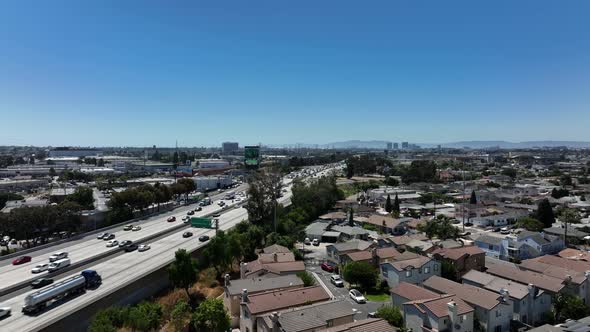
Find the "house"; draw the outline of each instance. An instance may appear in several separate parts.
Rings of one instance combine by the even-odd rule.
[[[345,265],[350,262],[366,262],[371,264],[377,267],[382,263],[397,260],[395,259],[401,255],[396,249],[392,248],[372,248],[368,250],[354,252],[345,254],[341,256],[341,264]]]
[[[250,262],[240,264],[240,278],[243,279],[251,277],[263,277],[270,278],[283,275],[296,274],[305,271],[305,264],[301,261],[291,260],[292,256],[287,256],[290,254],[272,254],[269,256],[263,255],[257,260]]]
[[[534,325],[544,320],[544,315],[551,310],[551,295],[531,284],[526,285],[481,272],[473,270],[465,274],[462,279],[464,284],[480,287],[498,294],[502,294],[504,290],[508,291],[509,297],[513,304],[513,319],[529,325]]]
[[[404,320],[406,328],[412,331],[473,331],[474,319],[474,309],[459,297],[454,295],[445,295],[445,296],[407,302],[403,304],[403,310]]]
[[[590,234],[577,230],[576,228],[568,224],[567,234],[568,238],[576,238],[580,240],[583,240],[585,236],[590,236]],[[565,235],[565,228],[563,227],[553,227],[549,228],[546,228],[543,230],[545,233],[562,237]]]
[[[316,239],[321,240],[324,233],[326,232],[330,225],[330,222],[324,221],[317,221],[313,223],[312,223],[306,227],[305,231],[306,237],[310,239],[311,240]]]
[[[564,291],[565,285],[563,279],[524,269],[522,269],[517,265],[505,262],[495,259],[490,259],[489,256],[486,260],[486,273],[507,279],[527,285],[531,284],[538,288],[547,292],[552,295],[554,295]]]
[[[390,290],[392,298],[393,305],[402,308],[403,303],[420,300],[431,299],[442,296],[439,294],[419,286],[405,282],[401,282]]]
[[[406,243],[405,248],[406,250],[410,250],[410,251],[422,254],[426,254],[431,252],[432,250],[436,249],[433,243],[429,241],[415,240],[415,239]]]
[[[568,260],[573,260],[590,262],[590,252],[583,251],[577,249],[568,248],[561,250],[557,255],[560,257],[570,259]]]
[[[502,238],[485,234],[483,234],[474,240],[474,245],[480,248],[488,256],[496,258],[500,258],[501,252],[502,252],[501,248],[502,244]]]
[[[319,217],[319,219],[324,220],[339,222],[345,221],[347,219],[347,215],[346,213],[341,211],[336,211],[338,212],[333,212],[327,213]]]
[[[506,213],[494,214],[472,218],[469,220],[475,225],[481,227],[486,227],[491,226],[496,227],[509,225],[515,223],[519,218],[530,215],[528,211],[520,210],[516,210]]]
[[[475,317],[481,326],[480,328],[473,326],[477,330],[481,330],[489,332],[498,332],[509,331],[513,312],[512,304],[509,300],[509,295],[507,291],[500,295],[481,288],[459,283],[446,279],[437,276],[433,276],[424,282],[424,287],[442,294],[452,294],[464,301],[475,309]]]
[[[511,258],[520,260],[532,258],[544,255],[555,254],[562,250],[565,246],[563,239],[558,236],[548,234],[541,232],[522,231],[518,234],[508,236],[502,240],[500,257],[507,260]]]
[[[242,291],[241,296],[240,325],[240,331],[247,332],[255,331],[258,318],[272,312],[330,300],[330,295],[320,286],[305,287],[293,289],[279,290],[250,295],[246,289]]]
[[[401,222],[403,221],[386,215],[373,214],[368,217],[365,223],[366,224],[372,225],[376,228],[383,233],[388,234],[404,234],[406,230],[405,226],[405,222]]]
[[[230,280],[229,275],[225,276],[223,303],[230,316],[232,324],[232,327],[238,327],[240,314],[241,293],[245,289],[252,295],[268,291],[282,290],[298,288],[302,288],[304,285],[303,281],[298,277],[294,275],[279,276],[274,278],[253,278]]]
[[[293,332],[316,331],[324,330],[330,327],[335,327],[340,326],[354,322],[354,312],[351,304],[346,301],[334,301],[330,302],[318,303],[311,305],[297,308],[293,308],[279,312],[273,312],[257,318],[257,332]]]
[[[387,280],[389,286],[393,287],[397,285],[401,282],[407,282],[413,284],[421,284],[427,279],[432,276],[440,276],[441,272],[440,262],[424,256],[419,256],[419,257],[398,261],[387,262],[380,265],[381,276],[383,280]]]
[[[342,255],[359,251],[363,251],[373,246],[371,242],[356,239],[345,242],[327,245],[326,248],[328,259],[339,264],[341,263],[341,257]]]
[[[292,252],[288,249],[289,248],[277,244],[274,244],[263,248],[262,253],[265,254],[269,254],[280,253],[287,254]]]
[[[325,332],[365,332],[369,331],[374,332],[395,332],[398,330],[393,327],[386,321],[382,319],[374,318],[369,319],[359,320],[358,321],[335,327],[331,327],[325,330]]]
[[[533,329],[529,330],[529,332],[585,332],[589,330],[590,324],[590,316],[575,320],[570,318],[565,322],[561,324],[555,326],[547,324]]]
[[[433,257],[438,261],[450,263],[454,268],[456,275],[454,276],[455,280],[459,280],[466,273],[471,270],[482,271],[485,269],[485,252],[476,246],[465,246],[465,247],[446,249],[438,249],[433,252]]]
[[[396,236],[390,236],[383,239],[384,241],[389,243],[389,245],[390,245],[397,249],[401,250],[405,250],[406,248],[406,244],[411,241],[414,240],[424,241],[428,240],[428,239],[425,234],[421,233],[417,234],[415,234]]]
[[[354,239],[368,240],[369,236],[371,232],[360,227],[344,225],[344,226],[336,226],[331,227],[332,231],[339,232],[341,241],[346,241]]]

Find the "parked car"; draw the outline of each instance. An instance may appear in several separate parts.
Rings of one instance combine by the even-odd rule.
[[[497,227],[493,229],[493,232],[500,232],[501,230],[501,228],[499,227]]]
[[[1,319],[5,318],[11,315],[11,308],[9,307],[0,307],[0,319]]]
[[[330,278],[331,283],[335,285],[337,287],[343,287],[344,285],[344,283],[342,279],[339,275],[332,275]]]
[[[187,238],[193,236],[193,233],[188,231],[186,232],[184,232],[182,236],[184,237],[182,238]]]
[[[116,240],[109,240],[111,241],[107,242],[106,247],[115,247],[119,245],[119,242]]]
[[[44,263],[42,264],[38,264],[30,271],[35,274],[40,273],[46,271],[47,271],[49,265],[48,263]]]
[[[135,227],[131,224],[126,225],[123,229],[125,231],[129,231],[133,229],[131,228]]]
[[[104,236],[103,239],[105,241],[111,240],[115,238],[116,237],[115,234],[110,233],[106,233],[108,234]]]
[[[22,256],[13,260],[12,263],[14,265],[18,265],[30,262],[32,258],[29,256]]]
[[[40,278],[35,280],[31,283],[31,287],[35,289],[38,288],[40,288],[53,283],[53,279],[49,278]]]
[[[176,217],[174,216],[172,216],[168,218],[167,219],[168,222],[172,222],[176,221]]]
[[[367,318],[377,318],[377,312],[370,312],[367,314]]]
[[[473,223],[469,222],[468,222],[464,224],[466,225],[465,226],[469,227],[473,226]]]
[[[210,238],[209,236],[205,235],[201,236],[197,239],[201,242],[204,242],[209,240]]]
[[[307,245],[311,245],[311,240],[309,238],[305,238],[304,240],[304,244]]]
[[[349,291],[349,296],[356,302],[360,304],[361,303],[366,303],[366,299],[363,295],[362,293],[355,289],[353,289]]]
[[[138,247],[138,251],[141,252],[149,250],[151,248],[149,244],[143,244]]]
[[[138,245],[133,243],[130,244],[125,246],[124,249],[126,252],[130,252],[135,250],[138,249]]]
[[[312,244],[314,246],[319,246],[320,243],[318,239],[313,239]]]
[[[321,264],[321,269],[328,272],[334,272],[337,268],[337,266],[333,263],[329,262],[325,262]]]
[[[119,244],[119,247],[122,248],[129,245],[133,243],[132,241],[128,240],[123,240],[125,241],[121,241]]]
[[[141,230],[141,226],[134,226],[132,229],[132,231],[137,231]]]
[[[66,252],[57,252],[49,257],[49,262],[54,262],[68,257],[68,253]]]

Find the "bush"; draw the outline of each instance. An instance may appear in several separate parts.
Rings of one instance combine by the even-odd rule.
[[[311,274],[306,271],[303,271],[296,274],[303,282],[305,287],[313,286],[315,283],[315,279]]]
[[[379,308],[376,313],[376,316],[385,320],[391,325],[395,327],[403,327],[403,317],[401,312],[399,308],[395,306],[390,305],[386,305]]]

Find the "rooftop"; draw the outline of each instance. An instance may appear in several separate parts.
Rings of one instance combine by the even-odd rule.
[[[523,299],[525,297],[529,294],[528,286],[520,283],[488,274],[474,270],[472,270],[463,276],[463,279],[472,281],[481,285],[486,289],[496,293],[500,294],[502,289],[506,289],[511,297],[519,299]]]
[[[486,272],[500,277],[518,282],[526,285],[531,284],[541,289],[554,293],[559,292],[564,286],[562,279],[557,278],[528,270],[524,270],[515,265],[507,263],[488,257],[486,257]]]
[[[447,258],[453,260],[457,260],[462,257],[468,255],[484,254],[483,250],[476,246],[466,246],[464,247],[456,248],[442,249],[438,249],[433,252],[433,254],[437,254],[443,257],[443,258]]]
[[[404,270],[409,267],[415,268],[419,268],[430,261],[431,261],[431,259],[427,257],[423,256],[418,256],[420,257],[400,261],[388,262],[383,264],[389,264],[395,268],[396,270],[400,271]]]
[[[457,308],[457,315],[463,315],[475,310],[472,307],[463,300],[462,300],[460,296],[450,295],[445,295],[445,296],[422,300],[412,301],[403,304],[406,305],[412,305],[416,307],[423,312],[425,308],[432,313],[435,317],[441,318],[445,317],[449,315],[449,303],[454,302]]]
[[[283,276],[279,276],[272,278],[251,278],[231,280],[229,285],[226,288],[229,295],[237,295],[241,293],[243,289],[247,289],[249,293],[254,293],[295,286],[299,286],[303,287],[303,283],[301,279],[294,275],[287,275]]]
[[[294,332],[305,331],[326,327],[328,321],[340,318],[354,315],[353,307],[349,302],[345,301],[333,301],[335,302],[319,303],[310,306],[295,308],[280,313],[279,322],[282,331],[287,332]]]
[[[469,303],[483,308],[489,310],[500,304],[499,295],[490,291],[480,288],[468,285],[460,284],[456,282],[436,276],[432,276],[424,282],[424,286],[428,288],[433,289],[441,293],[452,294],[456,295],[465,301]]]
[[[397,295],[410,301],[429,299],[440,297],[441,295],[432,291],[431,291],[419,286],[405,282],[401,282],[396,286],[391,289],[391,293]]]
[[[342,325],[335,327],[329,328],[324,332],[365,332],[369,331],[374,332],[395,332],[398,330],[385,321],[386,320],[375,318],[370,319],[360,320],[355,322]]]
[[[272,291],[248,296],[248,301],[246,304],[251,314],[256,314],[285,309],[309,303],[312,303],[329,300],[330,296],[326,292],[321,286],[312,286],[310,287],[286,290]]]

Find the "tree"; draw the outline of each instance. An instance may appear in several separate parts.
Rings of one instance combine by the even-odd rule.
[[[313,286],[315,283],[315,279],[311,274],[306,271],[303,271],[296,274],[303,282],[305,287]]]
[[[350,262],[344,266],[343,273],[343,279],[352,284],[358,285],[364,290],[369,290],[375,286],[378,278],[378,271],[370,264],[366,262]]]
[[[100,315],[100,313],[94,317],[88,328],[88,332],[115,332],[118,330],[117,329],[106,315]]]
[[[576,320],[590,315],[590,307],[584,303],[580,297],[567,294],[559,293],[553,297],[553,311],[552,309],[554,323],[559,323],[563,322],[568,319],[574,319]]]
[[[192,320],[193,325],[197,331],[208,332],[224,332],[231,328],[231,323],[230,318],[225,308],[221,299],[207,299],[200,304],[193,315]]]
[[[446,279],[457,281],[457,269],[455,265],[450,261],[446,259],[443,259],[441,263],[441,276]]]
[[[170,320],[171,324],[174,328],[175,331],[182,331],[190,320],[191,316],[191,307],[185,300],[181,300],[175,304],[170,314]]]
[[[502,174],[508,176],[513,180],[515,179],[517,175],[517,171],[515,169],[511,168],[506,168],[502,170]]]
[[[172,160],[174,169],[176,170],[179,162],[179,157],[178,152],[175,151],[173,155],[173,156]]]
[[[354,166],[352,162],[349,162],[349,160],[347,160],[346,165],[346,176],[349,180],[350,179],[354,176]]]
[[[518,227],[520,227],[524,228],[529,231],[534,231],[538,232],[543,230],[543,228],[545,228],[543,223],[535,218],[529,217],[522,217],[516,223]]]
[[[94,209],[94,203],[93,190],[88,187],[77,187],[73,194],[66,196],[66,201],[74,202],[78,204],[86,210],[90,210]]]
[[[385,305],[377,309],[376,316],[385,320],[391,325],[398,328],[403,327],[403,317],[399,307],[390,305]]]
[[[281,188],[282,182],[279,174],[274,172],[260,172],[251,178],[249,184],[248,195],[249,199],[245,206],[248,212],[248,219],[251,223],[259,225],[269,225],[273,220],[274,211],[277,199],[281,196]]]
[[[475,191],[473,190],[471,194],[470,200],[470,204],[474,205],[477,204],[477,199]]]
[[[148,331],[157,329],[160,325],[163,315],[163,310],[161,305],[157,303],[149,302],[143,302],[133,307],[129,310],[128,325],[134,330],[144,331]]]
[[[0,193],[0,209],[4,208],[7,201],[22,200],[24,199],[24,197],[20,195],[15,193],[8,192],[6,193]]]
[[[430,160],[413,160],[408,169],[402,176],[402,181],[407,184],[418,182],[437,182],[437,168],[436,163]]]
[[[581,201],[586,201],[585,195],[582,194],[579,199]]]
[[[224,231],[218,231],[216,236],[212,238],[207,246],[204,250],[202,256],[204,260],[214,267],[216,271],[219,277],[230,265],[232,261],[232,257],[229,248],[227,244],[227,237]]]
[[[390,196],[388,193],[385,205],[385,210],[389,213],[391,213],[393,210],[393,208]]]
[[[553,188],[551,195],[553,198],[558,199],[564,197],[569,196],[569,192],[568,190],[563,188],[558,188],[560,189]]]
[[[400,210],[400,202],[397,192],[394,199],[393,207],[393,211],[399,214]]]
[[[180,249],[175,252],[175,261],[169,266],[168,271],[170,280],[172,284],[176,287],[183,288],[186,292],[190,302],[191,300],[191,296],[189,292],[189,288],[198,281],[198,272],[196,267],[196,263],[185,249]]]
[[[386,186],[390,186],[395,187],[399,186],[399,182],[396,178],[392,177],[386,176],[384,181],[383,181]]]
[[[543,200],[539,202],[536,217],[544,226],[544,228],[548,228],[553,226],[552,225],[555,221],[555,216],[552,208],[548,200],[549,199],[543,199]]]

